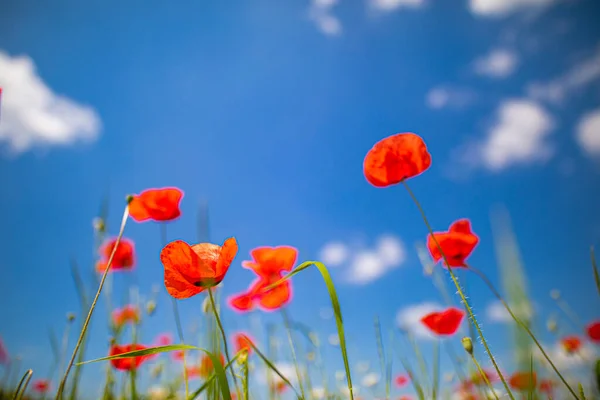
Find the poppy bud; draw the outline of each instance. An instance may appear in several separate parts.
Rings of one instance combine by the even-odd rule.
[[[239,353],[239,355],[237,361],[239,365],[245,365],[248,359],[248,350],[246,349],[242,349]]]
[[[555,289],[553,289],[552,291],[551,289],[550,295],[552,299],[557,300],[560,298],[561,294],[559,290]]]
[[[68,313],[67,316],[67,321],[69,322],[73,322],[75,319],[75,314],[73,313]]]
[[[104,233],[106,228],[105,224],[103,219],[99,217],[95,218],[94,218],[92,223],[94,230],[95,230],[100,233]]]
[[[473,346],[471,338],[467,337],[463,337],[461,341],[464,349],[465,349],[465,351],[471,355],[473,354]]]
[[[206,314],[210,313],[211,309],[210,301],[209,297],[205,297],[205,298],[202,303],[202,309],[205,314]]]
[[[549,319],[547,323],[547,327],[548,331],[552,333],[556,332],[557,328],[557,324],[556,320],[552,319]]]
[[[151,300],[147,302],[146,307],[146,311],[149,316],[153,315],[156,309],[156,305],[155,301]]]
[[[126,201],[128,205],[133,201],[134,197],[133,195],[129,195],[126,197]]]

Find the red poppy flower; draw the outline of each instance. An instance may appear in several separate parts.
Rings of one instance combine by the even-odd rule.
[[[587,334],[590,340],[597,343],[600,343],[600,321],[595,321],[591,323],[586,327]]]
[[[193,366],[188,366],[186,367],[186,371],[188,379],[197,378],[201,377],[200,376],[200,367],[195,365],[191,365]]]
[[[170,221],[178,218],[181,214],[179,207],[180,202],[183,196],[183,192],[177,188],[163,188],[161,189],[152,189],[146,190],[138,195],[134,195],[129,205],[129,214],[135,221],[140,222],[149,220],[160,221]]]
[[[539,391],[543,393],[545,393],[551,397],[554,390],[555,384],[552,380],[548,379],[544,379],[540,381],[539,386]]]
[[[172,358],[177,361],[182,361],[184,357],[184,351],[182,350],[176,350],[178,351],[174,351],[170,354],[172,354]]]
[[[516,390],[521,391],[527,391],[531,388],[537,386],[537,376],[535,372],[532,373],[528,372],[517,372],[510,377],[509,382],[510,387]]]
[[[158,336],[155,341],[156,342],[156,346],[165,346],[169,345],[173,343],[173,340],[171,335],[167,333],[163,333]]]
[[[385,138],[376,143],[371,150],[369,150],[364,160],[363,167],[364,174],[368,182],[377,187],[385,187],[399,183],[406,179],[419,175],[430,167],[431,163],[431,157],[424,142],[421,137],[413,133],[399,133]]]
[[[132,305],[128,305],[120,309],[114,310],[112,314],[113,324],[118,328],[122,327],[124,324],[129,323],[135,324],[139,323],[140,319],[140,314],[138,308]]]
[[[50,388],[50,381],[46,379],[39,379],[33,382],[33,390],[38,393],[43,393],[41,394],[48,392]]]
[[[465,261],[472,252],[479,242],[479,238],[471,231],[471,225],[469,219],[461,219],[452,224],[448,232],[435,232],[434,235],[448,262],[447,266],[454,267],[465,267]],[[436,263],[443,259],[442,253],[436,244],[432,236],[430,234],[427,239],[427,246],[432,257]]]
[[[276,393],[281,394],[286,391],[288,387],[286,383],[282,381],[279,381],[273,384],[273,389]]]
[[[161,252],[161,258],[164,268],[164,279],[167,290],[172,297],[179,299],[189,298],[203,291],[207,288],[217,285],[222,281],[238,251],[238,245],[234,237],[225,240],[223,246],[207,243],[202,243],[191,246],[182,241],[174,241],[165,246]]]
[[[199,368],[199,373],[200,377],[204,378],[208,378],[212,373],[214,369],[212,360],[209,356],[205,355],[204,355],[201,360]],[[219,354],[219,358],[222,365],[225,365],[225,360],[222,354]]]
[[[117,270],[130,269],[135,265],[134,245],[132,241],[122,238],[119,242],[113,258],[110,270]],[[116,238],[108,241],[101,249],[101,255],[102,259],[96,265],[97,272],[103,273],[114,248],[116,243]]]
[[[151,356],[137,356],[139,357],[134,357],[114,359],[110,360],[113,367],[118,370],[129,371],[136,369],[145,361],[153,357]],[[140,344],[136,344],[120,345],[113,344],[110,349],[109,355],[112,356],[130,352],[139,350],[143,350],[147,348],[147,347]]]
[[[575,353],[579,351],[582,345],[582,342],[580,338],[576,336],[569,336],[562,339],[561,343],[565,351],[566,352],[570,354]]]
[[[402,375],[398,375],[395,379],[395,382],[398,387],[402,387],[406,385],[409,381],[409,377],[407,375],[401,374]]]
[[[452,335],[458,330],[464,316],[465,312],[455,307],[451,307],[441,312],[433,312],[423,317],[421,321],[427,328],[437,335],[443,336]]]
[[[262,309],[269,311],[278,309],[289,302],[292,296],[292,290],[290,281],[285,281],[270,289],[265,291],[266,288],[280,280],[283,276],[283,272],[290,272],[295,264],[297,257],[297,249],[289,246],[281,246],[277,247],[263,247],[257,248],[251,251],[252,261],[243,261],[242,266],[253,271],[259,277],[250,286],[246,292],[234,296],[229,299],[230,304],[236,311],[245,312],[253,309],[257,302]]]
[[[235,348],[236,353],[240,353],[239,352],[245,349],[248,353],[248,355],[251,354],[252,350],[253,350],[252,345],[254,342],[247,334],[243,333],[236,333],[233,337]]]
[[[7,350],[1,338],[0,339],[0,364],[7,364],[9,361],[9,355]]]

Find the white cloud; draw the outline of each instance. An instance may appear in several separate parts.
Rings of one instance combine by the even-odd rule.
[[[556,103],[560,103],[573,93],[586,87],[591,83],[600,79],[600,46],[598,46],[593,54],[589,57],[580,61],[564,74],[546,83],[534,83],[528,86],[528,94],[535,99]]]
[[[322,387],[313,387],[311,393],[312,397],[319,400],[324,399],[325,399],[326,394],[326,390]]]
[[[588,154],[592,156],[600,156],[600,108],[583,115],[578,124],[576,133],[578,142],[581,148]]]
[[[423,303],[409,305],[398,311],[396,318],[397,325],[402,329],[407,331],[416,337],[435,340],[436,338],[421,322],[422,317],[430,313],[444,309],[444,307],[436,303],[430,302],[425,302]]]
[[[542,344],[542,346],[552,361],[559,370],[568,370],[591,365],[598,355],[595,345],[589,342],[584,341],[577,354],[570,354],[566,352],[560,342],[550,345]],[[547,362],[538,348],[534,345],[533,350],[533,354],[535,358],[542,362]]]
[[[371,0],[371,4],[373,8],[383,11],[387,12],[388,11],[392,11],[401,8],[413,8],[413,9],[421,7],[425,4],[425,0]]]
[[[518,59],[517,55],[512,51],[505,49],[495,49],[487,55],[476,60],[474,64],[474,70],[477,74],[495,78],[503,78],[512,74],[515,70],[517,65]]]
[[[553,3],[558,0],[470,0],[470,9],[472,13],[487,17],[501,17],[516,12],[520,11],[540,9]]]
[[[487,306],[486,313],[487,317],[490,322],[497,323],[513,323],[515,322],[506,309],[503,304],[499,301],[494,301]],[[526,320],[532,318],[533,314],[533,311],[530,306],[525,304],[518,306],[511,306],[511,309],[516,316],[521,319]]]
[[[291,383],[295,385],[297,381],[297,376],[295,368],[293,364],[285,362],[278,362],[274,364],[278,371]],[[260,384],[267,384],[267,374],[268,369],[266,367],[262,367],[265,368],[257,373],[257,379]],[[273,380],[273,383],[277,384],[284,381],[275,373],[271,371],[271,375]]]
[[[370,363],[367,361],[364,361],[357,363],[356,367],[358,372],[360,373],[364,373],[368,371],[370,367]]]
[[[340,265],[347,260],[349,251],[345,244],[338,242],[332,242],[325,245],[320,252],[320,260],[327,266],[335,267]]]
[[[322,319],[327,320],[331,319],[334,315],[333,309],[329,307],[323,307],[319,310],[319,314]]]
[[[397,237],[389,235],[383,235],[378,238],[373,248],[365,248],[354,251],[344,244],[340,242],[332,242],[324,246],[320,252],[320,257],[326,265],[337,266],[342,266],[347,272],[344,276],[348,283],[359,284],[365,284],[373,281],[379,278],[389,271],[400,266],[406,260],[406,251],[404,243]]]
[[[475,95],[470,89],[446,86],[439,86],[429,90],[426,96],[426,102],[427,106],[433,109],[441,109],[446,108],[461,109],[470,104],[475,99]]]
[[[362,386],[369,388],[376,386],[379,383],[380,379],[380,375],[376,373],[372,372],[364,376],[362,380]]]
[[[309,9],[309,18],[314,21],[320,31],[326,35],[331,36],[335,36],[342,33],[342,26],[340,20],[331,13],[331,9],[336,5],[338,0],[313,0]]]
[[[482,141],[468,144],[462,152],[461,160],[465,163],[470,163],[472,167],[480,165],[492,171],[499,171],[513,165],[522,165],[545,161],[550,158],[553,152],[552,146],[548,143],[548,136],[551,132],[554,125],[553,120],[543,107],[533,101],[525,99],[510,99],[501,103],[497,111],[495,121],[488,131],[486,138]]]
[[[328,340],[329,344],[335,347],[339,346],[340,344],[339,336],[336,332],[335,334],[331,334],[328,336]]]
[[[35,146],[68,145],[78,141],[94,141],[99,134],[101,126],[100,118],[94,110],[90,107],[79,104],[73,100],[55,93],[50,89],[37,73],[33,61],[28,56],[17,56],[13,57],[0,50],[0,86],[3,90],[1,104],[0,131],[0,143],[5,143],[13,153],[21,153],[30,149]]]

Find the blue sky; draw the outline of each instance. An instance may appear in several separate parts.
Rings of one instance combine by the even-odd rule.
[[[529,282],[530,294],[544,316],[554,309],[548,291],[557,287],[585,322],[599,315],[589,260],[589,245],[599,245],[600,76],[600,28],[593,23],[598,7],[593,0],[546,1],[535,7],[524,0],[503,3],[493,0],[435,2],[412,0],[282,2],[256,0],[195,3],[57,1],[50,7],[27,1],[0,4],[0,86],[4,88],[0,126],[0,179],[4,188],[0,201],[0,269],[0,334],[12,355],[21,354],[26,365],[45,372],[50,364],[47,328],[62,332],[66,312],[79,313],[69,268],[70,257],[86,269],[94,263],[92,222],[105,195],[110,199],[109,231],[116,234],[126,195],[151,187],[176,186],[183,189],[182,218],[168,226],[169,238],[194,242],[199,201],[209,201],[211,241],[237,236],[240,252],[223,285],[226,296],[244,290],[253,276],[239,264],[255,246],[291,244],[299,249],[301,261],[320,258],[326,243],[341,242],[351,253],[334,271],[354,359],[376,361],[372,319],[378,313],[386,330],[394,328],[398,311],[423,302],[443,302],[423,273],[413,245],[428,233],[414,205],[401,186],[384,190],[371,187],[362,176],[363,155],[379,138],[410,130],[423,136],[434,159],[431,169],[410,182],[436,230],[445,230],[454,219],[470,218],[481,242],[470,260],[499,284],[489,213],[494,205],[505,204],[513,220]],[[115,275],[116,289],[135,283],[146,297],[162,279],[159,228],[152,223],[129,223],[124,234],[137,242],[138,265],[131,276]],[[322,322],[318,311],[329,302],[317,271],[308,271],[294,280],[295,296],[289,311],[294,318],[316,327],[325,336],[335,332],[334,321]],[[403,250],[372,281],[351,282],[357,257],[372,249],[383,234],[398,239]],[[468,278],[472,298],[498,352],[509,352],[503,325],[493,329],[485,313],[493,298],[478,281]],[[174,331],[167,295],[161,285],[158,315],[146,321],[143,339],[150,342],[158,332]],[[103,325],[103,305],[95,316],[88,359],[105,355],[108,334]],[[200,299],[182,301],[181,309],[188,328],[199,315]],[[232,329],[249,327],[249,319],[226,311],[226,322]],[[330,348],[327,361],[341,368],[340,356]],[[279,323],[279,314],[260,316]]]

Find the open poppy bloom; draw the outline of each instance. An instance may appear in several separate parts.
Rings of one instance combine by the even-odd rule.
[[[430,167],[431,163],[431,157],[424,142],[421,137],[413,133],[400,133],[386,137],[379,141],[368,152],[364,160],[363,169],[365,177],[369,183],[376,187],[385,187],[400,183],[406,179],[419,175]]]
[[[171,242],[162,249],[160,257],[164,267],[164,280],[168,293],[176,299],[183,299],[188,298],[220,283],[224,278],[238,250],[238,245],[234,237],[226,239],[223,246],[207,243],[202,243],[191,246],[182,241]]]
[[[125,238],[121,238],[115,252],[111,265],[110,270],[118,270],[131,269],[135,263],[135,255],[133,242]],[[117,241],[116,238],[108,241],[101,249],[101,260],[97,263],[96,268],[97,272],[103,273],[109,260]]]
[[[448,232],[436,232],[433,234],[439,245],[436,244],[431,234],[427,239],[427,247],[433,259],[436,263],[444,259],[443,255],[446,257],[447,263],[446,265],[452,267],[465,267],[465,261],[470,255],[479,242],[479,238],[471,231],[471,225],[469,219],[461,219],[453,223],[450,227]],[[440,247],[443,252],[440,252]]]
[[[33,382],[33,390],[38,393],[42,394],[48,392],[50,388],[50,381],[46,379],[39,379]]]
[[[401,374],[395,378],[395,382],[398,387],[402,387],[406,385],[409,381],[409,377],[407,375]]]
[[[184,193],[179,188],[163,188],[161,189],[149,189],[144,191],[138,195],[134,195],[129,204],[129,214],[136,222],[143,222],[149,220],[153,220],[159,222],[170,221],[178,218],[181,214],[179,206]]]
[[[201,360],[199,368],[199,376],[203,378],[207,378],[208,377],[212,374],[214,369],[212,360],[208,355],[204,355]],[[223,355],[219,354],[218,356],[222,365],[225,365],[225,360]]]
[[[137,324],[140,320],[140,314],[138,308],[132,305],[127,305],[121,309],[117,309],[113,311],[112,315],[113,323],[115,327],[119,328],[128,323]]]
[[[433,312],[423,317],[421,321],[426,327],[436,335],[443,336],[453,335],[458,329],[464,316],[465,312],[455,307],[451,307],[441,312]]]
[[[509,383],[510,387],[516,390],[521,391],[528,391],[533,388],[537,385],[537,376],[535,372],[532,373],[528,372],[517,372],[510,376]]]
[[[114,368],[118,370],[129,371],[136,369],[145,361],[151,358],[153,358],[152,355],[147,355],[145,356],[132,357],[126,358],[122,358],[114,359],[110,360],[111,364]],[[143,350],[147,348],[147,347],[140,344],[136,344],[120,345],[113,344],[110,349],[109,355],[113,356],[134,351]]]
[[[595,321],[586,326],[586,331],[588,336],[590,340],[596,343],[600,343],[600,321]]]
[[[248,355],[250,355],[253,349],[252,347],[253,341],[247,334],[243,333],[236,333],[233,337],[235,348],[236,353],[238,353],[243,350],[247,351]]]
[[[288,246],[279,246],[277,247],[260,247],[251,251],[252,261],[243,261],[242,266],[253,271],[259,277],[250,286],[246,292],[234,296],[229,299],[230,305],[237,311],[245,312],[253,309],[256,304],[265,310],[269,311],[278,309],[289,302],[292,295],[291,282],[285,281],[268,290],[264,289],[274,284],[282,278],[284,272],[290,272],[295,264],[298,252],[295,248]]]
[[[579,351],[582,345],[582,342],[580,338],[576,336],[570,336],[566,337],[561,340],[561,344],[566,353],[571,354],[575,353]]]

